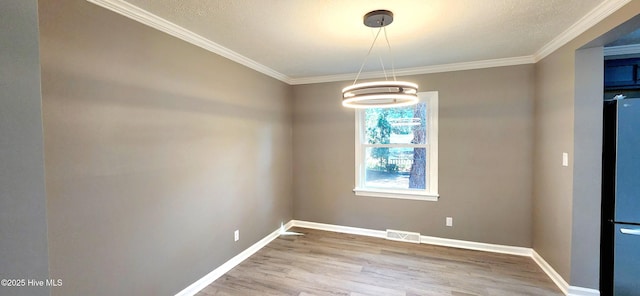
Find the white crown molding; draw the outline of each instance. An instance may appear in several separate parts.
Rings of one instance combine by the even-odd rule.
[[[282,226],[248,248],[232,258],[206,275],[176,294],[175,296],[193,296],[220,277],[251,256],[275,239],[282,233],[292,227],[292,221],[289,221],[288,223]]]
[[[466,70],[489,68],[496,67],[509,66],[535,63],[534,56],[522,56],[515,57],[468,62],[444,64],[438,65],[410,68],[399,69],[395,70],[396,76],[402,76],[426,74]],[[290,78],[290,84],[295,85],[353,80],[356,78],[356,73],[344,74],[295,78]],[[364,79],[381,78],[385,77],[384,71],[376,71],[374,72],[367,72],[361,73],[358,79]]]
[[[605,47],[604,50],[604,56],[626,55],[627,54],[640,54],[640,44],[634,44],[630,45],[626,45],[609,47]]]
[[[107,9],[151,27],[175,37],[221,56],[264,74],[289,84],[291,79],[287,76],[275,70],[246,57],[199,35],[158,16],[125,1],[121,0],[87,0],[87,1]]]
[[[293,78],[255,61],[173,23],[123,0],[85,0],[151,27],[238,63],[259,72],[291,85],[343,81],[355,79],[356,73],[307,77]],[[400,69],[396,70],[396,76],[402,76],[446,72],[516,65],[535,63],[567,43],[632,0],[606,0],[591,11],[558,36],[538,50],[534,55],[497,59],[458,63],[445,64],[421,67]],[[383,71],[361,73],[360,79],[380,78],[385,76]]]
[[[592,10],[586,15],[580,19],[566,30],[552,40],[541,48],[534,54],[535,62],[539,61],[566,44],[598,23],[631,1],[632,0],[606,0]]]
[[[356,73],[296,78],[292,78],[275,70],[246,57],[210,40],[156,15],[129,3],[123,0],[86,0],[89,2],[110,10],[187,42],[224,57],[264,74],[291,85],[317,83],[342,81],[355,79]],[[535,63],[534,56],[515,57],[438,65],[400,69],[395,70],[397,76],[403,76],[445,72],[527,64]],[[386,76],[383,71],[361,73],[360,79],[382,78]]]

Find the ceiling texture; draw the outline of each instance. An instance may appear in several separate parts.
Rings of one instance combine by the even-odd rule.
[[[398,75],[416,74],[530,63],[534,63],[620,8],[631,0],[371,0],[171,0],[87,0],[226,57],[290,84],[297,84],[354,79],[378,30],[363,26],[363,15],[371,10],[385,9],[394,12],[394,21],[386,28],[391,48],[391,55],[382,34],[365,66],[361,78],[381,77],[381,59],[388,73],[392,58]]]

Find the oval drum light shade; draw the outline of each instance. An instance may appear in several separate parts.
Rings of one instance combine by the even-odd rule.
[[[413,105],[418,103],[418,85],[410,82],[397,81],[393,61],[393,57],[391,56],[393,81],[388,80],[362,83],[357,83],[360,74],[374,46],[381,31],[384,31],[385,38],[391,55],[391,49],[386,32],[385,26],[389,25],[393,20],[393,13],[387,10],[375,10],[364,15],[364,23],[366,26],[379,29],[360,68],[353,85],[346,87],[342,90],[342,106],[352,108],[387,108]],[[386,72],[384,72],[386,78]]]

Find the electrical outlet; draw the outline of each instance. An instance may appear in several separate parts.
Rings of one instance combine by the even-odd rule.
[[[238,241],[239,239],[239,230],[235,230],[234,233],[234,241]]]
[[[568,165],[569,160],[568,157],[568,153],[564,152],[562,154],[562,166],[567,167]]]
[[[453,218],[451,217],[446,217],[446,226],[451,227],[453,226]]]

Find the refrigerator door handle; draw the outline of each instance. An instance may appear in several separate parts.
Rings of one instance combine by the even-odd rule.
[[[640,236],[640,229],[635,229],[621,228],[620,231],[621,233],[631,235],[635,235]]]

